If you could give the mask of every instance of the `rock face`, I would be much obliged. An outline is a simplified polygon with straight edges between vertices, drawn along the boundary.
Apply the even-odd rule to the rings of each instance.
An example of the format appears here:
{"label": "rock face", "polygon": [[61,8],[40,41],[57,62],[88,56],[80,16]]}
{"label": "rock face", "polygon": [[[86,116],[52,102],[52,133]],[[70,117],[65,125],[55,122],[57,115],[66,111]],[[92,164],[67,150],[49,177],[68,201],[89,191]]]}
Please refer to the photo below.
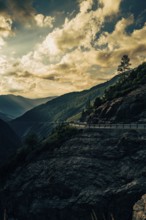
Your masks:
{"label": "rock face", "polygon": [[30,220],[88,220],[92,219],[105,220],[128,220],[132,219],[132,212],[133,206],[142,195],[146,193],[146,134],[141,131],[111,131],[86,130],[79,131],[77,135],[64,143],[54,148],[47,147],[39,150],[39,153],[35,151],[28,155],[21,165],[10,174],[5,182],[0,191],[0,216],[6,207],[9,219]]}
{"label": "rock face", "polygon": [[145,220],[146,218],[146,194],[142,196],[141,200],[140,200],[134,205],[133,212],[133,220]]}
{"label": "rock face", "polygon": [[92,116],[90,120],[95,123],[97,122],[104,121],[123,122],[127,123],[132,122],[138,122],[138,121],[142,122],[146,122],[146,85],[144,85],[139,88],[131,92],[127,95],[124,97],[117,98],[111,101],[108,101],[99,107]]}

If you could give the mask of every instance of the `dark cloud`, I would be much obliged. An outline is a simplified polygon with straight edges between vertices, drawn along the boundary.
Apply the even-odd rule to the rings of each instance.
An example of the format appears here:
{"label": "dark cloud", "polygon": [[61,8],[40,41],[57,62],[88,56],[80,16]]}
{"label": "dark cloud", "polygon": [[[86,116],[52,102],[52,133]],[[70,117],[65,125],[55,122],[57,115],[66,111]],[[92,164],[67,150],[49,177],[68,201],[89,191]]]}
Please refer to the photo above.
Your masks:
{"label": "dark cloud", "polygon": [[4,32],[9,30],[8,29],[4,27],[0,27],[0,32]]}
{"label": "dark cloud", "polygon": [[8,10],[13,19],[13,20],[18,21],[25,23],[26,21],[33,22],[33,15],[35,14],[35,10],[32,5],[33,4],[33,0],[24,0],[26,1],[18,0],[7,0],[7,2]]}
{"label": "dark cloud", "polygon": [[136,46],[135,47],[135,48],[129,52],[133,57],[137,55],[143,55],[141,54],[146,53],[146,45],[144,44],[140,44]]}
{"label": "dark cloud", "polygon": [[33,83],[32,86],[31,84],[29,89],[31,90],[36,88],[37,87],[36,83]]}
{"label": "dark cloud", "polygon": [[21,92],[25,91],[22,89],[18,89],[20,88],[16,89],[18,88],[9,88],[8,91],[10,93],[14,93]]}
{"label": "dark cloud", "polygon": [[56,76],[52,75],[50,75],[41,77],[40,78],[52,81],[56,81]]}
{"label": "dark cloud", "polygon": [[24,0],[26,1],[18,0],[0,0],[0,13],[11,17],[15,22],[22,23],[33,23],[34,21],[34,15],[36,12],[34,8],[33,7],[33,0]]}
{"label": "dark cloud", "polygon": [[9,76],[13,76],[17,78],[28,78],[33,77],[33,74],[28,71],[17,70],[15,71],[11,71],[5,74],[5,75]]}
{"label": "dark cloud", "polygon": [[24,23],[35,24],[34,17],[35,14],[40,13],[46,15],[55,15],[60,12],[62,17],[62,13],[67,12],[65,13],[70,12],[70,14],[77,5],[76,1],[68,0],[52,0],[48,1],[32,0],[0,0],[0,13],[3,13],[8,15],[17,23]]}
{"label": "dark cloud", "polygon": [[64,63],[63,64],[59,64],[57,68],[59,70],[67,70],[72,67],[70,64]]}

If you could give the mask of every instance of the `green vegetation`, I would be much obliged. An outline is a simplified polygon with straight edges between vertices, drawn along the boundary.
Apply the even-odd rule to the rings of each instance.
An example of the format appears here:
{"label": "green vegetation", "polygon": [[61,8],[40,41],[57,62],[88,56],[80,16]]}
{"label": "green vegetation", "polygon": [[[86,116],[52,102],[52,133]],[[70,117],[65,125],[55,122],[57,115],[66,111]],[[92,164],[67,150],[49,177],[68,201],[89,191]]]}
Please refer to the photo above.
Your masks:
{"label": "green vegetation", "polygon": [[40,152],[40,151],[42,152],[43,150],[43,152],[47,150],[47,151],[49,150],[51,152],[55,150],[53,149],[59,148],[64,142],[68,140],[74,136],[78,133],[78,130],[76,128],[70,127],[70,126],[66,124],[67,125],[61,124],[63,125],[60,125],[53,130],[51,135],[44,141],[41,148],[37,150]]}
{"label": "green vegetation", "polygon": [[[110,101],[116,98],[122,97],[126,95],[130,92],[141,87],[142,85],[146,84],[146,63],[144,63],[142,64],[136,68],[128,72],[125,72],[121,74],[119,80],[113,85],[106,89],[102,97],[100,97],[98,96],[95,100],[92,106],[90,104],[90,109],[86,107],[87,108],[83,110],[81,116],[80,121],[88,121],[90,120],[90,116],[92,116],[98,107],[99,107],[103,104],[108,101]],[[130,60],[131,59],[127,58],[128,61],[126,63],[124,68],[123,66],[123,70],[125,67],[125,70],[129,68],[128,67]]]}
{"label": "green vegetation", "polygon": [[[105,91],[103,98],[104,102],[107,101],[111,100],[115,98],[121,97],[126,95],[130,92],[145,84],[146,84],[146,63],[143,63],[143,64],[127,73],[127,76],[125,77],[121,77],[118,82],[114,85],[110,87],[106,90]],[[125,74],[124,72],[123,74]]]}

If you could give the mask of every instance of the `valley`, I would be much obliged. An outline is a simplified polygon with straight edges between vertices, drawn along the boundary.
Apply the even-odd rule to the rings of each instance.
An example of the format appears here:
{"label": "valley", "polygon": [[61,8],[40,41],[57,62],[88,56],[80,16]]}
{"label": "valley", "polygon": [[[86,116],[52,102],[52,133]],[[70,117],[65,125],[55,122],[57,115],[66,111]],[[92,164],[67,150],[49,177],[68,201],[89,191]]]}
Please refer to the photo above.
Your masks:
{"label": "valley", "polygon": [[[11,127],[4,129],[4,124],[0,125],[3,132],[8,135],[8,139],[3,135],[4,140],[10,140],[11,134],[13,142],[16,138],[16,145],[11,143],[1,143],[1,152],[4,152],[0,160],[1,164],[0,169],[0,216],[1,220],[5,209],[10,219],[29,220],[38,220],[42,219],[59,220],[88,220],[92,219],[107,220],[132,220],[136,212],[134,207],[137,202],[146,192],[146,168],[145,164],[146,154],[146,125],[145,120],[146,104],[145,100],[146,92],[146,64],[144,63],[137,68],[123,76],[118,76],[105,83],[82,92],[66,94],[56,98],[27,112],[22,116],[17,118],[9,123]],[[129,82],[127,91],[125,80]],[[112,97],[116,90],[116,96]],[[110,93],[110,98],[108,95],[108,90]],[[113,94],[110,90],[114,90]]]}

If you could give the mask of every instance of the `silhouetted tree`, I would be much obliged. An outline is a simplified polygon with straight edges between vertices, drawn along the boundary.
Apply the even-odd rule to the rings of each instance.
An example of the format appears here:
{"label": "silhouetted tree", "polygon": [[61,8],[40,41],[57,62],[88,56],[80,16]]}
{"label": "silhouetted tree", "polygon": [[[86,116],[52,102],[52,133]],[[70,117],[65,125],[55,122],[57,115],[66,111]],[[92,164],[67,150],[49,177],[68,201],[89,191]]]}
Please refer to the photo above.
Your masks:
{"label": "silhouetted tree", "polygon": [[121,63],[118,67],[117,71],[120,73],[122,73],[131,69],[130,66],[131,66],[130,59],[128,56],[129,55],[123,55],[123,57],[121,59]]}

